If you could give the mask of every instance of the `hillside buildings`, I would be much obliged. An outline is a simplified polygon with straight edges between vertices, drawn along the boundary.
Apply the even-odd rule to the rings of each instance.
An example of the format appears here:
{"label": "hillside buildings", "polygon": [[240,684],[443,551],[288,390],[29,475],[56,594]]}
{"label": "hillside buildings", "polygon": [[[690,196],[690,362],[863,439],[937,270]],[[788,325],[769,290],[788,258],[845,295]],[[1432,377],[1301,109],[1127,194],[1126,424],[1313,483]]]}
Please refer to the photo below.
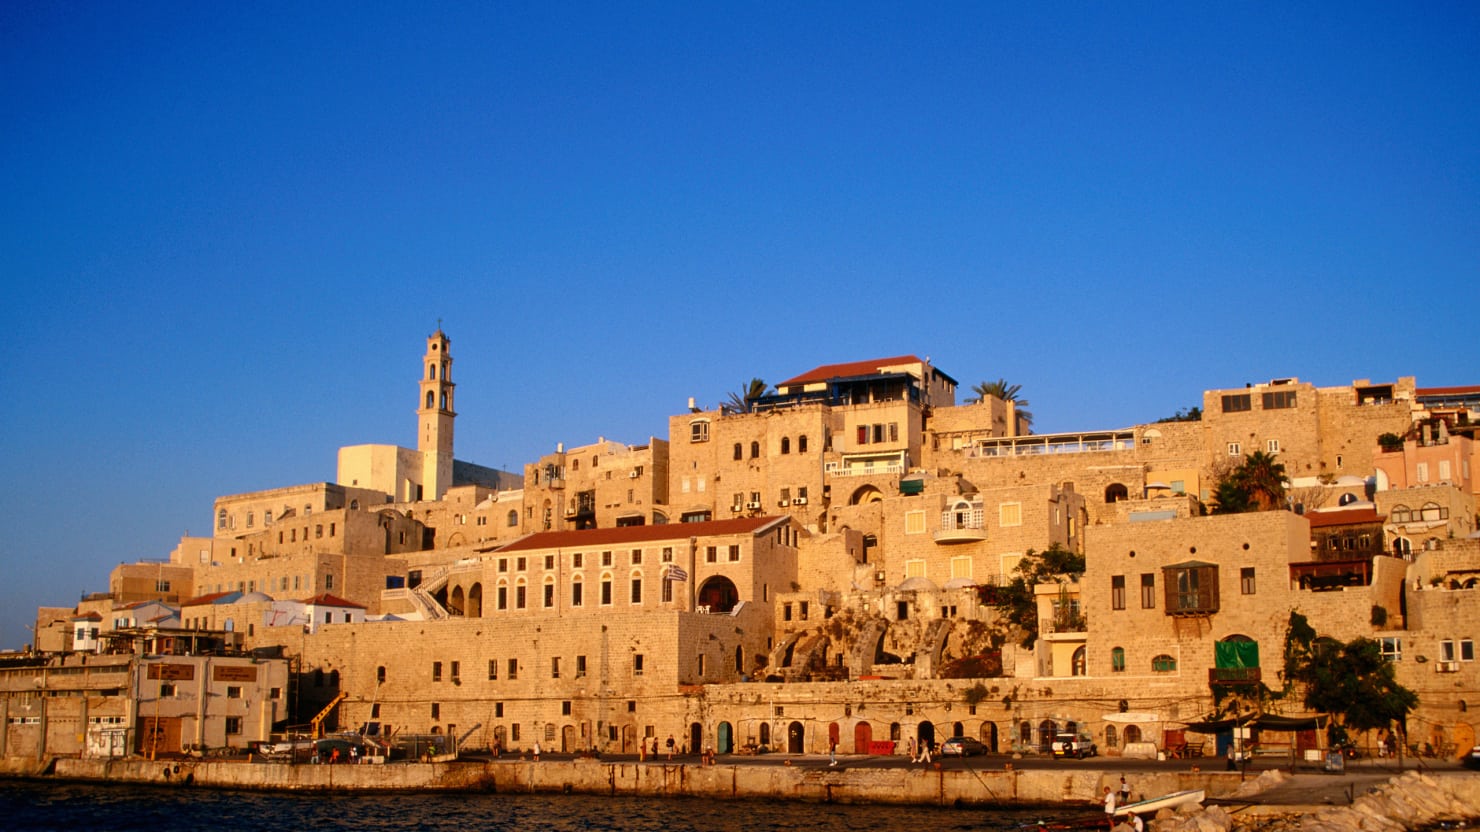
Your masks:
{"label": "hillside buildings", "polygon": [[[443,734],[460,747],[626,752],[670,735],[691,749],[882,753],[966,733],[999,750],[1040,751],[1061,728],[1089,732],[1109,754],[1184,753],[1195,730],[1229,694],[1262,684],[1277,690],[1290,613],[1302,613],[1323,637],[1376,639],[1422,704],[1405,729],[1411,742],[1466,748],[1475,740],[1475,622],[1480,622],[1480,541],[1476,537],[1475,425],[1480,388],[1418,388],[1413,378],[1323,388],[1292,378],[1203,393],[1200,417],[1048,435],[1024,433],[1013,401],[958,401],[958,382],[928,361],[909,355],[816,367],[739,406],[672,414],[665,433],[631,445],[606,439],[556,449],[511,474],[455,460],[451,340],[440,330],[428,338],[417,380],[417,448],[367,444],[340,449],[337,480],[217,498],[211,537],[182,538],[166,561],[124,564],[77,607],[40,609],[32,665],[64,670],[103,655],[113,633],[164,632],[230,639],[267,668],[236,723],[218,728],[177,713],[182,689],[139,669],[113,709],[128,736],[100,750],[197,743],[241,745],[330,709],[338,726],[374,735]],[[1276,458],[1290,480],[1285,510],[1209,516],[1218,479],[1255,450]],[[1037,619],[1004,619],[995,602],[1024,559],[1052,548],[1084,556],[1083,573],[1056,576],[1032,587]],[[23,681],[2,683],[6,753],[82,752],[45,732],[24,735],[41,697]],[[1268,746],[1315,747],[1315,732],[1283,731],[1265,737]],[[1217,754],[1232,735],[1212,733],[1205,752]],[[151,706],[176,723],[144,722]],[[1307,716],[1286,699],[1285,716]]]}

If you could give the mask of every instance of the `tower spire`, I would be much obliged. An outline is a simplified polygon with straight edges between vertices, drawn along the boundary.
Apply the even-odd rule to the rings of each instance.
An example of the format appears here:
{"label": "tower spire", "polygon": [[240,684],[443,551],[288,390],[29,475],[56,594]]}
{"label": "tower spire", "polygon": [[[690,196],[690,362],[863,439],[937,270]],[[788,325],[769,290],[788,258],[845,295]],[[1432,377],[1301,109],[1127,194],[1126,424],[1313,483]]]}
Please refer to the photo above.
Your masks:
{"label": "tower spire", "polygon": [[418,450],[421,454],[423,466],[422,482],[423,488],[422,499],[440,500],[451,484],[453,461],[454,387],[450,371],[452,359],[449,353],[450,340],[442,330],[440,317],[437,331],[429,337],[423,363],[424,369],[419,384],[418,433]]}

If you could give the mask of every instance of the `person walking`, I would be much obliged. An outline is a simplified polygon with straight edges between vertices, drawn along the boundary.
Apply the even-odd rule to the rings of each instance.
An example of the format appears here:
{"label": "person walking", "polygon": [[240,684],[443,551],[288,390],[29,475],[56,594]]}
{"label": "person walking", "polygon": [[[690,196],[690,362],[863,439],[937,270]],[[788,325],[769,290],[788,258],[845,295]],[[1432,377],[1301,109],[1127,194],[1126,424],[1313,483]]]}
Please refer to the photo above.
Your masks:
{"label": "person walking", "polygon": [[837,742],[834,740],[830,742],[829,751],[829,766],[837,766],[837,761],[836,752],[837,746]]}
{"label": "person walking", "polygon": [[1121,775],[1119,790],[1119,805],[1124,805],[1130,803],[1131,789],[1125,777]]}
{"label": "person walking", "polygon": [[1103,800],[1105,814],[1113,816],[1116,805],[1116,795],[1108,785],[1104,789]]}
{"label": "person walking", "polygon": [[539,761],[541,753],[541,747],[540,743],[537,739],[533,746],[533,759],[536,763]]}

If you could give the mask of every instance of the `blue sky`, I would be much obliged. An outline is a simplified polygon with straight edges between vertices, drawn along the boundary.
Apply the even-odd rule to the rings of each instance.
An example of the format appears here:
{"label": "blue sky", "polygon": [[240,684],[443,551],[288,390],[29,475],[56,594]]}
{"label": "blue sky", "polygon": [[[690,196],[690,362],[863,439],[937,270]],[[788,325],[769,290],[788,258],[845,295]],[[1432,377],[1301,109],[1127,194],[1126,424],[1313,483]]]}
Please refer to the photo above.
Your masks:
{"label": "blue sky", "polygon": [[1199,403],[1201,390],[1289,375],[1327,385],[1416,374],[1421,386],[1479,383],[1474,312],[1480,228],[1480,7],[1472,3],[465,4],[459,3],[0,3],[0,261],[7,324],[0,332],[0,479],[12,526],[0,545],[0,648],[25,644],[36,605],[72,605],[121,561],[165,557],[182,533],[208,533],[214,496],[334,478],[336,448],[369,441],[412,445],[419,356],[439,320],[454,341],[458,458],[513,469],[562,443],[644,442],[693,396],[711,406],[755,376],[774,382],[824,363],[916,352],[967,385],[1001,376],[1022,385],[1041,432],[1126,427]]}

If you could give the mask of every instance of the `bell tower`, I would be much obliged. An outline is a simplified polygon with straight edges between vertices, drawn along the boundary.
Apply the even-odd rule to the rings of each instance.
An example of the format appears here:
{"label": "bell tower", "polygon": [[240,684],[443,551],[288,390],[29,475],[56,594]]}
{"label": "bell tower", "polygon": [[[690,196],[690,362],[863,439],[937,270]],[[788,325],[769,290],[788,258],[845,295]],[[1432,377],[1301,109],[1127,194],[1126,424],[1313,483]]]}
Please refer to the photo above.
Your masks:
{"label": "bell tower", "polygon": [[452,484],[453,452],[453,427],[456,414],[453,409],[453,394],[455,386],[450,377],[451,357],[448,351],[450,340],[440,328],[428,338],[423,370],[419,384],[420,392],[418,415],[418,449],[422,458],[422,492],[419,498],[426,500],[440,500]]}

